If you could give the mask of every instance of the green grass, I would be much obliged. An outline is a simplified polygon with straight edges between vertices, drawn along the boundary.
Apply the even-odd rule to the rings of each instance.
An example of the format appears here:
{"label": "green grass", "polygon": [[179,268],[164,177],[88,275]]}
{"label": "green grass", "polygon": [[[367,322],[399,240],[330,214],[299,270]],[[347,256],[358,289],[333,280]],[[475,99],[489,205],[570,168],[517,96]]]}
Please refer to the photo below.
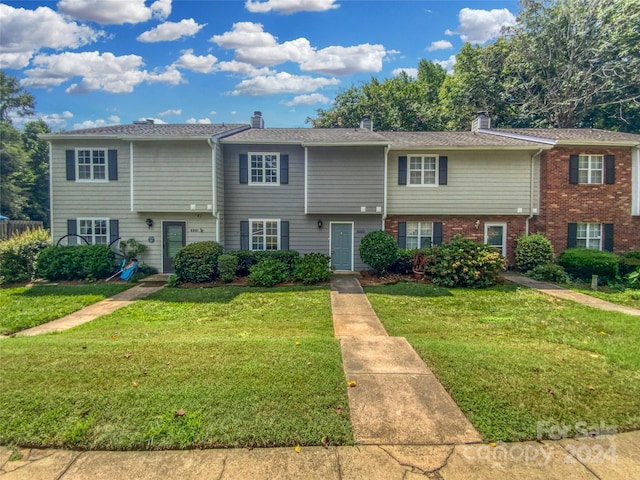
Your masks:
{"label": "green grass", "polygon": [[93,284],[66,286],[52,285],[48,286],[16,287],[0,288],[0,334],[10,334],[54,320],[130,288],[130,284],[101,284]]}
{"label": "green grass", "polygon": [[215,447],[319,445],[326,434],[333,444],[353,444],[339,345],[333,334],[328,288],[304,287],[264,289],[237,287],[208,289],[165,289],[128,307],[61,334],[5,339],[0,345],[0,444],[89,449],[156,449]]}
{"label": "green grass", "polygon": [[568,286],[573,290],[582,293],[617,304],[640,309],[640,289],[627,289],[623,291],[614,291],[610,290],[606,287],[600,287],[596,292],[585,286],[579,284]]}
{"label": "green grass", "polygon": [[600,425],[600,421],[621,431],[640,428],[640,319],[622,314],[602,311],[550,297],[529,289],[507,285],[484,290],[444,289],[417,283],[401,283],[396,285],[368,287],[365,292],[390,335],[406,337],[434,372],[486,440],[515,441],[535,438],[546,433],[539,422],[569,428],[569,435],[575,434],[576,425]]}

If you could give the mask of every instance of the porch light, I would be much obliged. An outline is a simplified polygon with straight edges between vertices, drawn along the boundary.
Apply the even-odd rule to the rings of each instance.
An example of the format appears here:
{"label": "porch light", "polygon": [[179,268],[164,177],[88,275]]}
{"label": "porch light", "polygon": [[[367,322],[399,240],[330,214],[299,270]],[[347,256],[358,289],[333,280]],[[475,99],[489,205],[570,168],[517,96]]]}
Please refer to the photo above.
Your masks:
{"label": "porch light", "polygon": [[152,228],[154,223],[152,219],[151,218],[147,218],[145,222],[149,229],[151,229]]}
{"label": "porch light", "polygon": [[323,225],[323,223],[321,219],[320,218],[317,222],[317,225],[319,229],[321,229]]}

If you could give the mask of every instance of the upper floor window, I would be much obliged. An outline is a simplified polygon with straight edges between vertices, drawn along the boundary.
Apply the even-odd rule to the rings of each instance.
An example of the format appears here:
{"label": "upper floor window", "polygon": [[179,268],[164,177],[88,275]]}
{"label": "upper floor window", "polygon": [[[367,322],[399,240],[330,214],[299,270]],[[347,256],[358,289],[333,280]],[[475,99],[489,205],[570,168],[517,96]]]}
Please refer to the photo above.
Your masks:
{"label": "upper floor window", "polygon": [[433,222],[406,222],[406,248],[408,249],[427,248],[432,246],[433,242]]}
{"label": "upper floor window", "polygon": [[107,151],[104,149],[79,149],[77,152],[77,180],[98,181],[107,181]]}
{"label": "upper floor window", "polygon": [[437,185],[438,156],[409,156],[409,185]]}
{"label": "upper floor window", "polygon": [[108,219],[86,218],[78,218],[78,234],[84,238],[89,244],[109,244],[109,223]]}
{"label": "upper floor window", "polygon": [[602,184],[604,177],[604,159],[603,155],[579,155],[578,168],[578,182],[586,184]]}
{"label": "upper floor window", "polygon": [[250,242],[251,250],[278,250],[280,237],[279,230],[279,226],[280,222],[277,220],[250,220]]}
{"label": "upper floor window", "polygon": [[250,163],[250,184],[268,184],[277,185],[279,182],[279,155],[276,153],[249,153]]}
{"label": "upper floor window", "polygon": [[579,247],[598,250],[602,249],[602,225],[598,223],[577,223],[576,246]]}

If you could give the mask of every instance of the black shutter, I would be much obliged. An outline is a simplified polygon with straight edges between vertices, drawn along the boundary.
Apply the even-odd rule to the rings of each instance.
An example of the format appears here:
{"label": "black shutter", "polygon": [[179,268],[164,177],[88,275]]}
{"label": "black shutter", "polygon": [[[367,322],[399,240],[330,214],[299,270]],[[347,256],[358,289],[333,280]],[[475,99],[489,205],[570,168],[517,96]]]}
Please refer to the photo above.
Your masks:
{"label": "black shutter", "polygon": [[280,156],[280,184],[289,184],[289,154],[284,154]]}
{"label": "black shutter", "polygon": [[615,184],[615,155],[604,155],[605,163],[605,184]]}
{"label": "black shutter", "polygon": [[281,221],[280,224],[280,246],[281,250],[289,250],[289,222],[287,221]]}
{"label": "black shutter", "polygon": [[78,239],[75,235],[77,234],[77,221],[75,220],[67,220],[67,234],[72,236],[67,237],[67,245],[77,245],[78,241]]}
{"label": "black shutter", "polygon": [[74,181],[76,176],[75,150],[66,150],[66,179],[69,181]]}
{"label": "black shutter", "polygon": [[248,184],[248,154],[239,154],[239,178],[240,184]]}
{"label": "black shutter", "polygon": [[114,242],[120,237],[119,232],[119,221],[117,220],[110,220],[109,223],[109,229],[110,237],[109,242],[112,243]]}
{"label": "black shutter", "polygon": [[439,173],[438,184],[441,185],[447,185],[448,169],[448,157],[446,156],[440,156],[439,159]]}
{"label": "black shutter", "polygon": [[579,174],[579,157],[576,153],[576,155],[570,155],[569,166],[569,184],[578,184]]}
{"label": "black shutter", "polygon": [[577,243],[577,223],[569,223],[568,225],[567,244],[567,248],[572,248],[576,247]]}
{"label": "black shutter", "polygon": [[114,149],[115,150],[108,150],[108,180],[113,181],[118,180],[118,164],[117,160],[118,154],[117,156],[118,151]]}
{"label": "black shutter", "polygon": [[249,250],[249,221],[240,221],[240,250]]}
{"label": "black shutter", "polygon": [[614,224],[603,224],[603,231],[604,235],[603,240],[603,250],[613,252],[614,246]]}
{"label": "black shutter", "polygon": [[406,222],[399,222],[398,225],[398,247],[404,249],[406,249]]}
{"label": "black shutter", "polygon": [[442,222],[433,222],[433,245],[441,245],[443,241],[443,226]]}
{"label": "black shutter", "polygon": [[398,159],[398,185],[407,185],[407,157],[405,156],[400,156]]}

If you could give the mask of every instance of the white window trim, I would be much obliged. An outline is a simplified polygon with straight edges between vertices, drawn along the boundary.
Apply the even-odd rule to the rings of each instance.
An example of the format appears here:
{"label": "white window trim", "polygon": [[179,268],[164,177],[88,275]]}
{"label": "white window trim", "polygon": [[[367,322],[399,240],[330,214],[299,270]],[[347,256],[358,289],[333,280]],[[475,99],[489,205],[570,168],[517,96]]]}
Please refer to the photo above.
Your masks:
{"label": "white window trim", "polygon": [[490,222],[484,224],[484,243],[491,246],[496,246],[488,244],[488,231],[490,227],[499,226],[503,228],[502,232],[502,256],[506,258],[507,256],[507,222]]}
{"label": "white window trim", "polygon": [[[95,221],[105,221],[106,229],[106,241],[105,245],[109,245],[110,241],[110,218],[98,217],[77,217],[76,220],[76,234],[80,237],[86,238],[84,237],[86,236],[80,233],[80,225],[81,221],[91,221],[92,223],[93,231],[89,245],[102,245],[95,242]],[[86,245],[86,243],[79,239],[77,239],[79,245]]]}
{"label": "white window trim", "polygon": [[[605,156],[601,154],[596,154],[582,153],[578,155],[578,180],[580,177],[580,172],[586,170],[579,167],[581,157],[588,157],[589,165],[587,171],[588,177],[588,181],[583,183],[579,181],[579,184],[586,185],[601,185],[605,183],[605,171],[606,167],[605,162]],[[593,157],[600,157],[602,167],[598,170],[591,168],[591,162]],[[592,182],[592,171],[601,171],[601,182]]]}
{"label": "white window trim", "polygon": [[[430,154],[411,154],[407,156],[407,186],[412,187],[424,188],[425,187],[430,188],[439,187],[439,155],[430,153]],[[435,179],[433,184],[419,183],[411,183],[411,157],[420,157],[422,160],[422,166],[424,167],[424,158],[427,157],[435,157]],[[424,179],[424,168],[422,168],[421,173],[423,181]]]}
{"label": "white window trim", "polygon": [[252,227],[254,222],[263,222],[263,232],[264,245],[266,248],[266,239],[267,237],[266,232],[266,228],[264,228],[264,223],[269,222],[277,222],[277,250],[281,250],[281,219],[270,219],[256,218],[252,219],[248,219],[249,227],[249,251],[270,251],[266,249],[254,250],[253,245],[253,231]]}
{"label": "white window trim", "polygon": [[[432,246],[433,246],[433,223],[435,222],[429,221],[407,221],[406,223],[406,227],[408,230],[408,224],[411,223],[417,223],[418,225],[418,234],[417,238],[418,242],[418,246],[415,248],[428,248]],[[422,236],[421,232],[423,223],[430,223],[431,225],[431,245],[427,246],[425,246],[421,245],[421,240]],[[410,237],[407,232],[406,237],[406,239],[411,238],[415,238],[417,237],[413,236]]]}
{"label": "white window trim", "polygon": [[[279,152],[248,152],[248,185],[259,186],[267,186],[267,187],[280,185],[280,173],[281,157]],[[257,155],[263,156],[263,163],[264,161],[264,155],[275,155],[277,158],[276,170],[276,174],[277,182],[252,182],[252,163],[251,161],[252,157]],[[264,166],[263,169],[263,178],[267,178],[264,175]]]}
{"label": "white window trim", "polygon": [[579,248],[585,248],[595,250],[597,250],[589,247],[589,240],[597,240],[599,237],[593,237],[589,235],[590,232],[594,225],[598,225],[600,230],[599,243],[598,250],[603,251],[604,233],[604,226],[602,223],[592,222],[577,222],[577,226],[586,225],[586,237],[578,237],[576,232],[576,246],[579,239],[580,240],[585,240],[585,246]]}
{"label": "white window trim", "polygon": [[[109,182],[109,167],[108,148],[98,148],[89,147],[85,148],[75,148],[75,174],[76,182],[83,183],[105,183]],[[91,179],[81,179],[80,176],[79,151],[85,151],[87,150],[92,152],[95,151],[103,151],[105,160],[105,179],[93,179],[94,171],[94,167],[93,162],[90,164],[91,168]],[[93,159],[93,153],[92,156]]]}

